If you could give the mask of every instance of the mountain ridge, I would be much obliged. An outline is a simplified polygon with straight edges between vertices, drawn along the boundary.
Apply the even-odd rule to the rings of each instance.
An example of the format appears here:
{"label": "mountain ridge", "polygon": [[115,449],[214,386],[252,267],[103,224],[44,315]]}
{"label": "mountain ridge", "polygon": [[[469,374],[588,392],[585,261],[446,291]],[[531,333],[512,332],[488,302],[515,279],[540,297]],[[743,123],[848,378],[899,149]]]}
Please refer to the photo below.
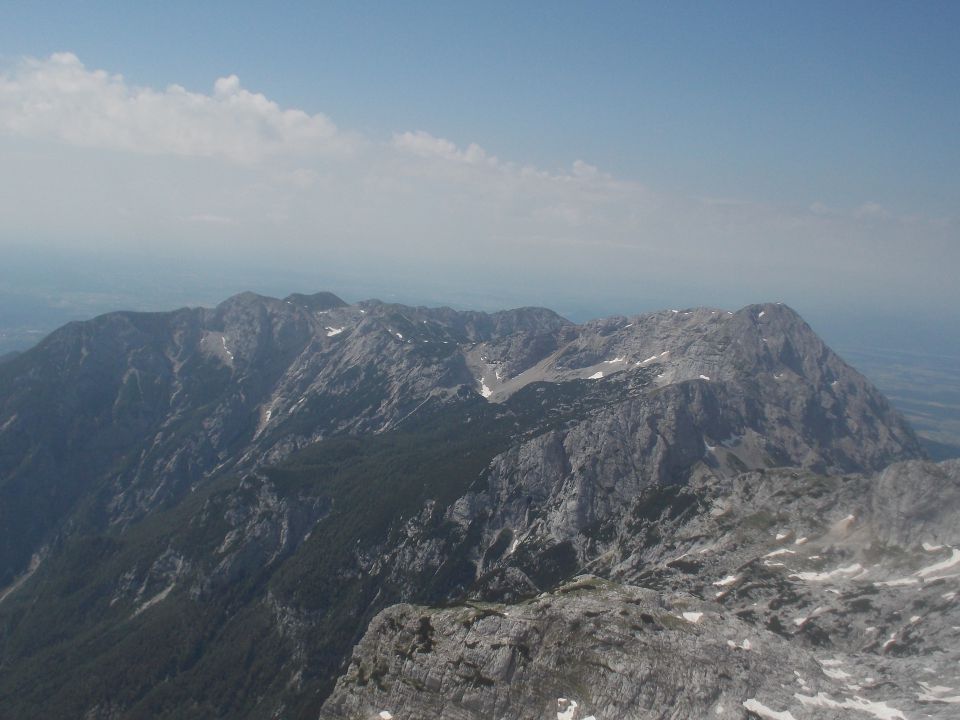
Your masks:
{"label": "mountain ridge", "polygon": [[[367,302],[348,305],[329,292],[275,299],[243,292],[212,308],[156,313],[116,313],[62,328],[0,370],[0,587],[0,689],[18,699],[18,718],[58,712],[91,717],[315,716],[370,619],[394,602],[514,601],[551,590],[581,571],[614,573],[608,559],[636,546],[679,492],[780,465],[818,473],[873,472],[898,459],[924,457],[910,428],[871,384],[834,354],[790,308],[776,304],[751,305],[734,313],[710,308],[660,312],[575,325],[545,308],[526,308],[490,314]],[[81,692],[44,670],[52,665],[82,667],[90,680]],[[170,623],[179,628],[178,646],[165,633]],[[259,653],[242,630],[255,627]],[[158,647],[155,660],[135,648]],[[244,682],[259,700],[236,691]],[[59,606],[68,620],[50,618]]]}

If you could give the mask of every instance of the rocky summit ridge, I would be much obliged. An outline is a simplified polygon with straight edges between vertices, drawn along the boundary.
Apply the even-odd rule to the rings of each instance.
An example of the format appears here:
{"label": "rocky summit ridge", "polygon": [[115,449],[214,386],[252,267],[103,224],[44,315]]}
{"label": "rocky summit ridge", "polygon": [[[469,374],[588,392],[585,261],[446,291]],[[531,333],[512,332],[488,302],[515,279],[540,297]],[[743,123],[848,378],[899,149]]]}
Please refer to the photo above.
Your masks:
{"label": "rocky summit ridge", "polygon": [[2,716],[110,718],[499,718],[838,717],[849,711],[882,717],[948,717],[955,686],[955,574],[957,465],[925,463],[913,431],[873,386],[827,347],[792,309],[774,302],[738,310],[682,309],[575,324],[544,308],[525,308],[489,314],[365,301],[350,305],[329,292],[273,299],[245,292],[211,309],[111,314],[61,328],[31,350],[0,364],[0,701]]}

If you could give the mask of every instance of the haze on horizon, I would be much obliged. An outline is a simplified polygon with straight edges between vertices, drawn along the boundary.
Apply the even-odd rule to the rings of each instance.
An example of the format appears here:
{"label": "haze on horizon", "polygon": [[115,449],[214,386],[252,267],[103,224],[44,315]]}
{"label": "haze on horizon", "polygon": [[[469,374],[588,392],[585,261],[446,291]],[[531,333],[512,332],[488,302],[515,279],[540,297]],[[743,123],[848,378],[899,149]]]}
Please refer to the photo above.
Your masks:
{"label": "haze on horizon", "polygon": [[0,275],[0,294],[27,304],[40,287],[45,301],[104,311],[110,302],[170,305],[213,300],[245,287],[278,293],[319,289],[475,306],[541,304],[582,315],[700,304],[733,307],[760,300],[784,300],[807,315],[856,326],[865,318],[915,318],[943,336],[958,327],[960,167],[960,46],[954,41],[960,7],[951,3],[739,3],[714,6],[629,4],[489,4],[469,8],[429,2],[413,8],[297,3],[278,9],[254,3],[120,7],[105,3],[29,3],[6,10],[0,42],[0,249],[9,261]]}

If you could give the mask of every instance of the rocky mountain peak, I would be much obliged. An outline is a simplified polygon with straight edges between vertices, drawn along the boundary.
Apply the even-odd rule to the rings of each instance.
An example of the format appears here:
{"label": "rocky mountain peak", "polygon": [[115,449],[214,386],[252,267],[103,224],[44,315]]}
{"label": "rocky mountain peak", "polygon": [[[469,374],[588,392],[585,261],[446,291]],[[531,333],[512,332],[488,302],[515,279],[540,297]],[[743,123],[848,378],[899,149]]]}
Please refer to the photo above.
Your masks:
{"label": "rocky mountain peak", "polygon": [[[184,309],[168,313],[114,313],[64,327],[0,371],[0,623],[0,697],[32,678],[12,713],[101,718],[151,716],[201,717],[211,706],[234,717],[315,717],[367,623],[395,602],[475,608],[444,613],[407,605],[379,616],[375,626],[391,647],[407,644],[399,666],[375,640],[324,712],[433,714],[399,689],[406,682],[430,684],[451,657],[461,671],[440,683],[442,716],[467,717],[502,706],[518,717],[537,717],[573,692],[566,676],[535,700],[501,692],[511,676],[539,683],[591,643],[624,640],[622,659],[667,642],[677,657],[710,656],[697,672],[704,677],[760,637],[773,654],[744,656],[745,681],[693,688],[683,701],[691,713],[751,711],[742,704],[765,687],[753,673],[775,658],[790,658],[818,693],[813,663],[776,630],[776,604],[808,591],[763,574],[769,524],[779,502],[800,511],[805,493],[826,517],[828,501],[848,508],[853,487],[872,506],[870,543],[952,542],[936,495],[950,501],[955,468],[909,464],[875,477],[890,462],[923,457],[912,430],[872,385],[826,346],[796,313],[781,304],[752,305],[735,312],[711,308],[677,309],[575,324],[542,307],[486,313],[368,301],[349,305],[330,293],[272,298],[244,292],[211,309]],[[796,573],[829,573],[813,555],[867,565],[867,545],[831,556],[829,529],[808,518],[790,531],[818,538]],[[747,561],[762,574],[764,611],[721,603],[727,575],[742,579]],[[49,671],[79,653],[80,642],[94,678],[74,695]],[[600,718],[630,694],[614,684],[593,696],[579,691],[576,701]],[[670,666],[652,682],[674,694],[690,679]],[[456,624],[476,610],[475,633],[513,637],[510,652]],[[591,620],[605,602],[617,609],[610,636]],[[575,638],[572,648],[534,646],[534,637]],[[119,665],[138,668],[118,690],[112,669]],[[480,642],[483,654],[459,654],[453,642]],[[707,630],[685,616],[712,617],[719,629]],[[876,582],[901,580],[892,567],[877,573]],[[489,653],[499,668],[473,672]],[[438,634],[418,636],[422,616]],[[420,656],[426,646],[446,649],[431,658]],[[238,682],[257,697],[237,695]],[[654,696],[634,699],[653,709]]]}

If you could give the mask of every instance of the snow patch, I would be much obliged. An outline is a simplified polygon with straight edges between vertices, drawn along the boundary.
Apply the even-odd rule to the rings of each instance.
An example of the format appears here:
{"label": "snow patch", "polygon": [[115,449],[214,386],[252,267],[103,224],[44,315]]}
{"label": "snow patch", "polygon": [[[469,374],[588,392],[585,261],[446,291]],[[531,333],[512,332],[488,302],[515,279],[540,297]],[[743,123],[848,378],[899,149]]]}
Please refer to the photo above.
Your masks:
{"label": "snow patch", "polygon": [[763,317],[765,315],[765,311],[761,311],[758,315],[758,319]]}
{"label": "snow patch", "polygon": [[601,379],[604,377],[604,373],[601,371],[600,370],[587,378],[593,380],[597,379]]}
{"label": "snow patch", "polygon": [[775,557],[787,554],[793,555],[797,553],[792,550],[784,548],[780,548],[767,554],[762,557],[766,558]]}
{"label": "snow patch", "polygon": [[611,360],[603,361],[607,364],[613,364],[625,362],[626,360],[625,356],[619,356],[617,357],[616,357]]}
{"label": "snow patch", "polygon": [[488,398],[492,395],[492,391],[485,383],[485,378],[481,378],[479,381],[481,385],[481,389],[480,393],[484,398]]}
{"label": "snow patch", "polygon": [[770,720],[797,720],[789,711],[775,711],[759,702],[754,698],[750,698],[742,703],[743,707],[747,710],[754,713],[762,718],[767,718]]}
{"label": "snow patch", "polygon": [[821,582],[836,577],[846,575],[851,575],[862,572],[864,569],[860,563],[855,563],[845,567],[840,567],[828,572],[819,573],[815,572],[803,572],[792,574],[788,577],[806,581]]}
{"label": "snow patch", "polygon": [[919,584],[919,580],[915,578],[903,578],[889,581],[880,581],[872,583],[874,586],[885,587],[889,587],[906,586]]}
{"label": "snow patch", "polygon": [[710,377],[702,374],[700,376],[699,374],[699,379],[707,381],[710,381]]}
{"label": "snow patch", "polygon": [[327,333],[326,332],[327,337],[332,337],[338,335],[344,331],[344,327],[337,328],[331,327],[326,327]]}
{"label": "snow patch", "polygon": [[683,618],[689,622],[693,623],[697,623],[701,618],[704,614],[701,612],[683,612],[682,614]]}
{"label": "snow patch", "polygon": [[918,695],[918,700],[929,702],[938,702],[950,704],[960,704],[960,695],[950,696],[945,697],[946,693],[953,692],[953,688],[939,685],[932,686],[925,682],[921,682],[917,683],[926,691]]}
{"label": "snow patch", "polygon": [[393,720],[393,715],[388,711],[384,710],[384,711],[379,712],[378,717],[382,720]]}
{"label": "snow patch", "polygon": [[891,707],[883,702],[873,702],[859,696],[847,698],[842,702],[834,700],[824,693],[820,692],[815,696],[807,696],[795,693],[794,697],[806,706],[839,709],[850,709],[872,715],[880,720],[908,720],[901,711]]}
{"label": "snow patch", "polygon": [[934,545],[927,542],[923,542],[922,545],[923,550],[927,552],[935,552],[943,549],[945,545]]}
{"label": "snow patch", "polygon": [[134,616],[137,616],[149,608],[163,601],[175,587],[175,582],[139,606],[134,613]]}
{"label": "snow patch", "polygon": [[924,568],[914,573],[918,576],[923,578],[928,581],[939,579],[947,576],[940,575],[941,572],[956,567],[960,562],[960,549],[952,549],[952,553],[951,558]]}
{"label": "snow patch", "polygon": [[779,541],[785,539],[789,536],[789,535],[788,531],[784,533],[778,533],[775,538],[775,539]]}
{"label": "snow patch", "polygon": [[739,577],[735,575],[729,575],[724,578],[720,580],[711,583],[715,586],[722,587],[730,585],[738,581]]}
{"label": "snow patch", "polygon": [[557,704],[558,708],[557,713],[557,720],[573,720],[575,716],[578,704],[575,700],[569,700],[566,698],[557,698]]}

